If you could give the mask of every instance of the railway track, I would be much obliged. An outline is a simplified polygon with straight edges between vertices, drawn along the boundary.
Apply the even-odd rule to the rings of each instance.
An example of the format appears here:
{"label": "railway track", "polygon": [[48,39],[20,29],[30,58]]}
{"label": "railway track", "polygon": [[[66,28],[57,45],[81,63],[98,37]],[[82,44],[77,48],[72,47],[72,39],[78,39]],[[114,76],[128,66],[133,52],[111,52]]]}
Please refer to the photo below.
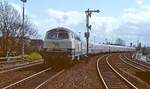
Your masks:
{"label": "railway track", "polygon": [[132,58],[131,55],[127,54],[124,54],[124,56],[128,58],[128,59],[138,63],[141,64],[145,65],[146,66],[150,67],[150,62],[148,62],[141,60],[134,58],[136,57]]}
{"label": "railway track", "polygon": [[117,71],[108,61],[108,58],[109,60],[110,56],[104,56],[100,58],[99,58],[97,62],[97,70],[100,77],[101,78],[105,88],[107,89],[111,89],[109,88],[114,89],[118,88],[121,89],[128,89],[132,88],[135,89],[139,89],[129,81],[118,72]]}
{"label": "railway track", "polygon": [[7,67],[9,67],[21,64],[29,63],[29,61],[25,60],[18,60],[14,61],[6,61],[0,62],[0,69]]}
{"label": "railway track", "polygon": [[21,80],[11,84],[2,88],[3,89],[38,89],[46,83],[48,82],[46,81],[49,81],[54,78],[58,76],[59,75],[64,72],[64,69],[59,70],[55,69],[54,69],[51,67],[48,68],[37,73],[25,78]]}
{"label": "railway track", "polygon": [[[2,63],[4,64],[3,67],[0,67],[0,73],[3,73],[16,70],[28,67],[36,65],[41,64],[44,62],[42,61],[36,61],[32,62],[27,62],[20,64],[16,64],[16,62],[13,66],[11,63],[11,67],[10,64],[6,63]],[[7,66],[8,64],[9,66]],[[14,62],[13,61],[13,63],[14,63]],[[1,66],[2,66],[2,65],[1,64]],[[4,65],[5,65],[5,66],[4,67]]]}
{"label": "railway track", "polygon": [[132,60],[128,58],[128,57],[124,55],[124,60],[131,63],[133,65],[143,69],[145,71],[150,71],[150,65],[146,63],[139,61]]}
{"label": "railway track", "polygon": [[143,64],[141,64],[137,62],[131,60],[125,56],[123,57],[120,58],[120,59],[127,64],[131,66],[140,70],[144,72],[149,71],[150,71],[150,67]]}
{"label": "railway track", "polygon": [[[0,89],[3,87],[4,87],[18,81],[22,80],[24,78],[28,77],[41,71],[51,66],[43,64],[38,64],[36,65],[31,65],[27,67],[23,67],[23,68],[12,71],[1,72],[0,75],[0,80],[1,78],[0,85]],[[12,76],[14,77],[11,77]]]}
{"label": "railway track", "polygon": [[[0,61],[0,64],[4,64],[11,63],[22,62],[24,60],[16,60],[14,61]],[[26,60],[25,59],[25,61],[26,61]]]}
{"label": "railway track", "polygon": [[125,61],[124,60],[123,58],[118,55],[119,56],[115,55],[116,56],[114,57],[114,54],[113,57],[115,58],[110,58],[109,60],[108,60],[111,65],[123,76],[129,81],[133,84],[139,89],[149,89],[150,85],[142,80],[136,76],[135,77],[136,72],[143,72],[144,70],[140,68]]}

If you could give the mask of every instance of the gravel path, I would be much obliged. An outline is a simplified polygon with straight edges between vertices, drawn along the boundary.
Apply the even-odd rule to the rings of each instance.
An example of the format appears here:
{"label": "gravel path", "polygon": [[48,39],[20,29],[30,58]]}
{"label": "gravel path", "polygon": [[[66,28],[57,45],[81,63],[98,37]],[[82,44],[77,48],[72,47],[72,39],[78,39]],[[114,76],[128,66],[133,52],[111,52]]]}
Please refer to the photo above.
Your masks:
{"label": "gravel path", "polygon": [[84,62],[86,61],[80,61],[80,63],[75,65],[69,69],[64,72],[63,74],[56,78],[51,81],[50,81],[41,88],[44,89],[102,89],[102,84],[100,79],[97,73],[96,66],[96,62],[98,57],[95,56],[95,57],[90,58],[89,62],[87,63]]}

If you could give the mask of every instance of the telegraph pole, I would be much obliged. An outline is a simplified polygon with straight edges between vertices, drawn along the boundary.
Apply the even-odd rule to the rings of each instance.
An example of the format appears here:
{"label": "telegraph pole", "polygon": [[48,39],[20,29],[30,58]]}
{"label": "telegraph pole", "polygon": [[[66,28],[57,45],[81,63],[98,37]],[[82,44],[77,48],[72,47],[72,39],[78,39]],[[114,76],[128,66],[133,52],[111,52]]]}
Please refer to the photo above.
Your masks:
{"label": "telegraph pole", "polygon": [[25,13],[25,3],[28,1],[26,0],[21,0],[23,3],[23,10],[22,15],[23,19],[22,28],[22,57],[24,60],[24,25]]}
{"label": "telegraph pole", "polygon": [[89,9],[85,11],[86,17],[86,24],[87,32],[85,32],[85,36],[87,43],[87,53],[86,53],[88,57],[89,47],[89,39],[90,35],[91,25],[89,23],[89,18],[90,18],[92,13],[94,12],[99,13],[101,11],[99,10],[91,10]]}

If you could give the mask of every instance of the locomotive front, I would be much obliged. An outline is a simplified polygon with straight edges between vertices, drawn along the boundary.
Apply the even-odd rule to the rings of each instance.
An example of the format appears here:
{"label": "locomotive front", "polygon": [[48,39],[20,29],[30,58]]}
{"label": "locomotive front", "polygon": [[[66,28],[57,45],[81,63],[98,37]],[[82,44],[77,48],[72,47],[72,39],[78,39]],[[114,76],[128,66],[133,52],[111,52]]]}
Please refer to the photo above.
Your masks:
{"label": "locomotive front", "polygon": [[53,64],[57,63],[57,65],[60,61],[62,63],[68,61],[70,58],[72,54],[72,41],[70,37],[70,32],[69,30],[65,28],[59,27],[60,28],[55,28],[51,30],[49,30],[46,34],[44,41],[44,51],[43,55],[47,63],[48,62],[53,63]]}

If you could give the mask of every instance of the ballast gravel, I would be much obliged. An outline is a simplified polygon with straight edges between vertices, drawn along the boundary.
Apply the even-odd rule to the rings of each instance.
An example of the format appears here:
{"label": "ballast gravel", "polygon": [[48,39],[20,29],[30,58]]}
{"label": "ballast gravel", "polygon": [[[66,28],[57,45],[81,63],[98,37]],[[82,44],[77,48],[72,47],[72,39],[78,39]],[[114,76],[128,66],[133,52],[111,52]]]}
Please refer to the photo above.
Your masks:
{"label": "ballast gravel", "polygon": [[97,72],[96,68],[96,64],[98,57],[99,57],[102,55],[98,56],[91,57],[89,61],[87,63],[85,60],[79,61],[79,63],[66,70],[64,73],[52,80],[47,82],[46,84],[41,87],[41,89],[102,89],[102,84]]}

